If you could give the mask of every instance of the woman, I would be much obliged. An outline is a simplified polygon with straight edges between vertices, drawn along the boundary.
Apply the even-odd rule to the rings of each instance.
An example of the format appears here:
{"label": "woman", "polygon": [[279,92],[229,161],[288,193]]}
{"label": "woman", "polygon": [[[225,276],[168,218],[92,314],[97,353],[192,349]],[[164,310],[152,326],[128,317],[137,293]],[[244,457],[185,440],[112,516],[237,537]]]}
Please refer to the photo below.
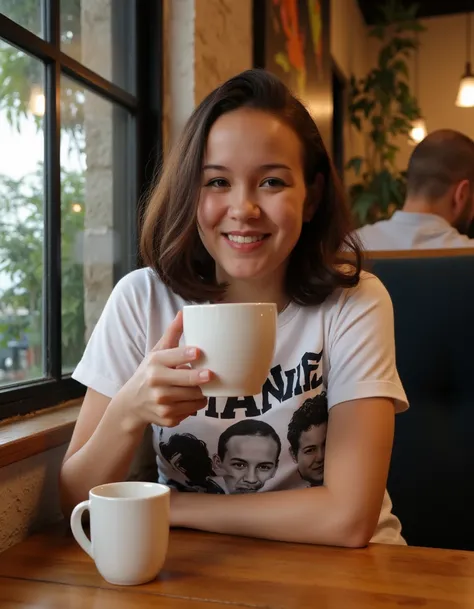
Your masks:
{"label": "woman", "polygon": [[[395,365],[392,303],[378,279],[361,271],[360,251],[350,237],[350,220],[337,179],[315,123],[306,110],[277,78],[263,71],[251,70],[229,80],[208,96],[192,114],[151,195],[142,230],[141,251],[148,267],[132,272],[116,285],[73,376],[89,388],[61,472],[61,489],[65,511],[84,499],[93,485],[124,479],[147,424],[152,423],[160,482],[173,481],[173,465],[160,453],[160,441],[167,443],[173,434],[190,434],[204,442],[215,465],[216,483],[226,494],[172,492],[171,523],[175,526],[288,541],[358,547],[373,541],[404,543],[385,488],[393,438],[395,412],[408,407]],[[272,370],[259,396],[205,400],[200,387],[212,378],[212,371],[192,371],[188,364],[200,356],[196,348],[180,346],[184,304],[208,302],[276,302],[279,310],[277,342]],[[320,409],[322,399],[326,400],[328,422],[307,417],[308,399]],[[305,417],[292,416],[305,403]],[[341,258],[348,250],[352,261]]]}

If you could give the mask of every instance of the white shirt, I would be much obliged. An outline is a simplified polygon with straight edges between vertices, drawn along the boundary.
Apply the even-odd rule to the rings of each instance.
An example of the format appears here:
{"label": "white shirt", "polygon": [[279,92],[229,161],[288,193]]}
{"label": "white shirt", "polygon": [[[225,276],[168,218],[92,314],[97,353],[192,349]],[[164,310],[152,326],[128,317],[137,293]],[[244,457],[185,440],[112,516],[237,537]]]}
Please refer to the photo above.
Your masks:
{"label": "white shirt", "polygon": [[[277,341],[272,368],[260,395],[237,398],[209,398],[207,407],[174,428],[152,427],[160,482],[182,490],[216,493],[269,491],[322,485],[326,423],[298,429],[298,449],[292,453],[288,436],[289,424],[295,411],[305,403],[310,411],[318,403],[328,409],[341,402],[359,398],[386,397],[394,399],[397,412],[409,407],[395,365],[393,309],[390,298],[381,281],[365,272],[358,286],[351,289],[338,289],[320,306],[301,307],[292,303],[278,317]],[[150,269],[139,269],[124,277],[113,290],[73,377],[85,385],[112,398],[133,374],[148,351],[154,347],[179,310],[187,303],[168,289]],[[391,502],[386,492],[374,542],[403,543],[399,521],[391,512]]]}
{"label": "white shirt", "polygon": [[355,231],[366,250],[403,250],[426,249],[461,248],[474,247],[474,239],[470,239],[453,227],[444,219],[436,214],[396,211],[390,219],[377,222],[371,225],[367,225]]}

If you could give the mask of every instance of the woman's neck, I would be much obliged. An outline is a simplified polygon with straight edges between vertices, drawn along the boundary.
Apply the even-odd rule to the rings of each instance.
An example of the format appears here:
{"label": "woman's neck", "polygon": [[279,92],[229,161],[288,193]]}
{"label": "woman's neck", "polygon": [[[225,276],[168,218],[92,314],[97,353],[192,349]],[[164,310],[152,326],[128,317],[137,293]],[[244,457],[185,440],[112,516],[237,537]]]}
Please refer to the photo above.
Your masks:
{"label": "woman's neck", "polygon": [[247,281],[233,280],[228,283],[228,287],[224,298],[224,302],[233,303],[260,302],[265,302],[276,303],[279,312],[286,308],[290,299],[281,286],[267,284],[263,281]]}

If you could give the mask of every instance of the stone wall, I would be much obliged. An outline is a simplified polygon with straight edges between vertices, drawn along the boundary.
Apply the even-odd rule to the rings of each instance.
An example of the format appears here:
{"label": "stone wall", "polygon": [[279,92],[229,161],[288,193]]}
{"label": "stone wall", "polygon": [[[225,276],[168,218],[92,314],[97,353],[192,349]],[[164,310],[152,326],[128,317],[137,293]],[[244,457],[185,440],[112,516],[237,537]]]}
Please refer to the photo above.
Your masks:
{"label": "stone wall", "polygon": [[[87,169],[85,173],[85,220],[83,246],[84,266],[84,288],[85,302],[84,309],[86,336],[87,341],[98,320],[113,287],[114,255],[114,236],[113,163],[113,105],[92,92],[85,91],[84,114],[85,146]],[[112,80],[112,0],[81,0],[81,61],[107,78]]]}
{"label": "stone wall", "polygon": [[164,129],[164,146],[165,152],[175,140],[195,106],[218,85],[235,74],[252,67],[252,0],[165,0],[164,9],[164,86],[165,91],[163,125]]}
{"label": "stone wall", "polygon": [[9,465],[0,469],[0,552],[21,541],[33,531],[45,525],[58,521],[62,518],[59,501],[58,480],[61,463],[67,447],[62,446]]}

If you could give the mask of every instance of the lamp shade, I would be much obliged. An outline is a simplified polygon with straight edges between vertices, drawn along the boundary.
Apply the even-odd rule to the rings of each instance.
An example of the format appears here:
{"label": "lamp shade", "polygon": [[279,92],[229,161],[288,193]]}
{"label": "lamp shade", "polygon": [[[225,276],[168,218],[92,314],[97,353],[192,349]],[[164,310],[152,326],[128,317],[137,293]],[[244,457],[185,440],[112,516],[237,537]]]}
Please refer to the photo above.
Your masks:
{"label": "lamp shade", "polygon": [[470,62],[467,62],[465,72],[461,80],[456,101],[456,106],[461,107],[474,107],[474,75],[472,74]]}

